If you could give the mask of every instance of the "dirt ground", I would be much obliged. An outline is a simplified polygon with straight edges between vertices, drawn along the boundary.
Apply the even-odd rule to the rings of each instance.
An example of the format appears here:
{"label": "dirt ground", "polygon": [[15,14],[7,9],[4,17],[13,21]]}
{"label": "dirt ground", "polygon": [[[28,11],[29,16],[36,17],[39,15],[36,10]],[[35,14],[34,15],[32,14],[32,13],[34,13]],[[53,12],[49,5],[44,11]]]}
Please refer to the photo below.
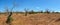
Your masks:
{"label": "dirt ground", "polygon": [[[12,16],[13,20],[11,23],[11,25],[60,25],[60,14],[50,13],[51,14],[43,13],[33,14],[29,14],[26,16],[24,16],[24,14],[17,13],[19,14],[14,13]],[[0,14],[0,25],[7,25],[6,22],[6,20],[8,15],[6,14]]]}

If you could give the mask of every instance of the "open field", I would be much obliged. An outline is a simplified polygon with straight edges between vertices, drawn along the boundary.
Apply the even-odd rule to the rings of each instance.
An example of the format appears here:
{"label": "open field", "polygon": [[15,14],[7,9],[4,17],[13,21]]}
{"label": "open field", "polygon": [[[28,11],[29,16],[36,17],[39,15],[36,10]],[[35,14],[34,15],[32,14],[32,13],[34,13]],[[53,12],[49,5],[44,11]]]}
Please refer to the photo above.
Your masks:
{"label": "open field", "polygon": [[[43,13],[33,14],[29,14],[26,16],[24,16],[24,14],[17,13],[19,14],[13,13],[12,18],[13,18],[13,22],[12,20],[11,25],[60,25],[60,14],[54,13],[46,14],[48,13]],[[7,16],[9,15],[5,14],[0,14],[0,25],[7,25],[6,22]]]}

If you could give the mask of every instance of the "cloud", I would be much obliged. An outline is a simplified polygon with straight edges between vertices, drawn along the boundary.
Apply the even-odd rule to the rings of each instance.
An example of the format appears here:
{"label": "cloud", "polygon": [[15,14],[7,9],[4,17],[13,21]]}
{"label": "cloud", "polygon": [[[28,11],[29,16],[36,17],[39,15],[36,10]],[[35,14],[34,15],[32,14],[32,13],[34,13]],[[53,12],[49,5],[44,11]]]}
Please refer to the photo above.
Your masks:
{"label": "cloud", "polygon": [[38,9],[40,9],[40,7],[35,7]]}
{"label": "cloud", "polygon": [[40,7],[35,7],[36,9],[34,10],[39,11],[40,9]]}

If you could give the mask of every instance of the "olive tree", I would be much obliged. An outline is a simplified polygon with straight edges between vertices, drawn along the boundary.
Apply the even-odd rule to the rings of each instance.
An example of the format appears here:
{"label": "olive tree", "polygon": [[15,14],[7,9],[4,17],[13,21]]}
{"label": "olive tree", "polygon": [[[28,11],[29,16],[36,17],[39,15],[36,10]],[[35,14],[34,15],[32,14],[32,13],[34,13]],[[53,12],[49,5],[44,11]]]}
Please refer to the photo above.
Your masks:
{"label": "olive tree", "polygon": [[45,9],[47,10],[44,12],[49,14],[50,13],[49,9]]}
{"label": "olive tree", "polygon": [[28,9],[26,8],[24,9],[25,13],[25,15],[26,17],[28,13]]}
{"label": "olive tree", "polygon": [[12,16],[13,12],[13,10],[15,7],[15,0],[13,3],[13,7],[11,8],[5,8],[8,14],[6,22],[8,25],[11,25],[11,23],[13,20]]}

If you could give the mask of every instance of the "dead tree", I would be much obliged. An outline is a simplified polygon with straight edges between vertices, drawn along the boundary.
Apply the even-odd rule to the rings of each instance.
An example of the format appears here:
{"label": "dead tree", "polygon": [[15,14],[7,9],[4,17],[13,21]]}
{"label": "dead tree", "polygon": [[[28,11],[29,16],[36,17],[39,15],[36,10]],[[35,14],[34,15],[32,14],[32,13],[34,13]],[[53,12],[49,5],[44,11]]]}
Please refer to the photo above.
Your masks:
{"label": "dead tree", "polygon": [[29,13],[29,14],[33,14],[36,13],[36,11],[35,13],[32,9]]}
{"label": "dead tree", "polygon": [[11,16],[12,16],[13,12],[12,14],[12,11],[14,7],[11,9],[10,8],[10,12],[8,8],[6,10],[7,15],[8,14],[6,22],[8,25],[11,25],[11,21],[13,20]]}
{"label": "dead tree", "polygon": [[11,23],[13,20],[11,16],[12,16],[13,12],[13,8],[15,8],[15,0],[13,3],[13,6],[10,10],[9,12],[7,8],[7,10],[8,14],[6,22],[8,25],[11,25]]}
{"label": "dead tree", "polygon": [[42,9],[40,12],[41,13],[43,13]]}
{"label": "dead tree", "polygon": [[25,8],[25,15],[26,17],[28,13],[28,9]]}
{"label": "dead tree", "polygon": [[49,9],[45,9],[47,10],[44,12],[49,14],[50,13]]}
{"label": "dead tree", "polygon": [[11,25],[12,18],[11,15],[12,17],[12,12],[9,12],[9,15],[8,15],[6,23],[10,25]]}

